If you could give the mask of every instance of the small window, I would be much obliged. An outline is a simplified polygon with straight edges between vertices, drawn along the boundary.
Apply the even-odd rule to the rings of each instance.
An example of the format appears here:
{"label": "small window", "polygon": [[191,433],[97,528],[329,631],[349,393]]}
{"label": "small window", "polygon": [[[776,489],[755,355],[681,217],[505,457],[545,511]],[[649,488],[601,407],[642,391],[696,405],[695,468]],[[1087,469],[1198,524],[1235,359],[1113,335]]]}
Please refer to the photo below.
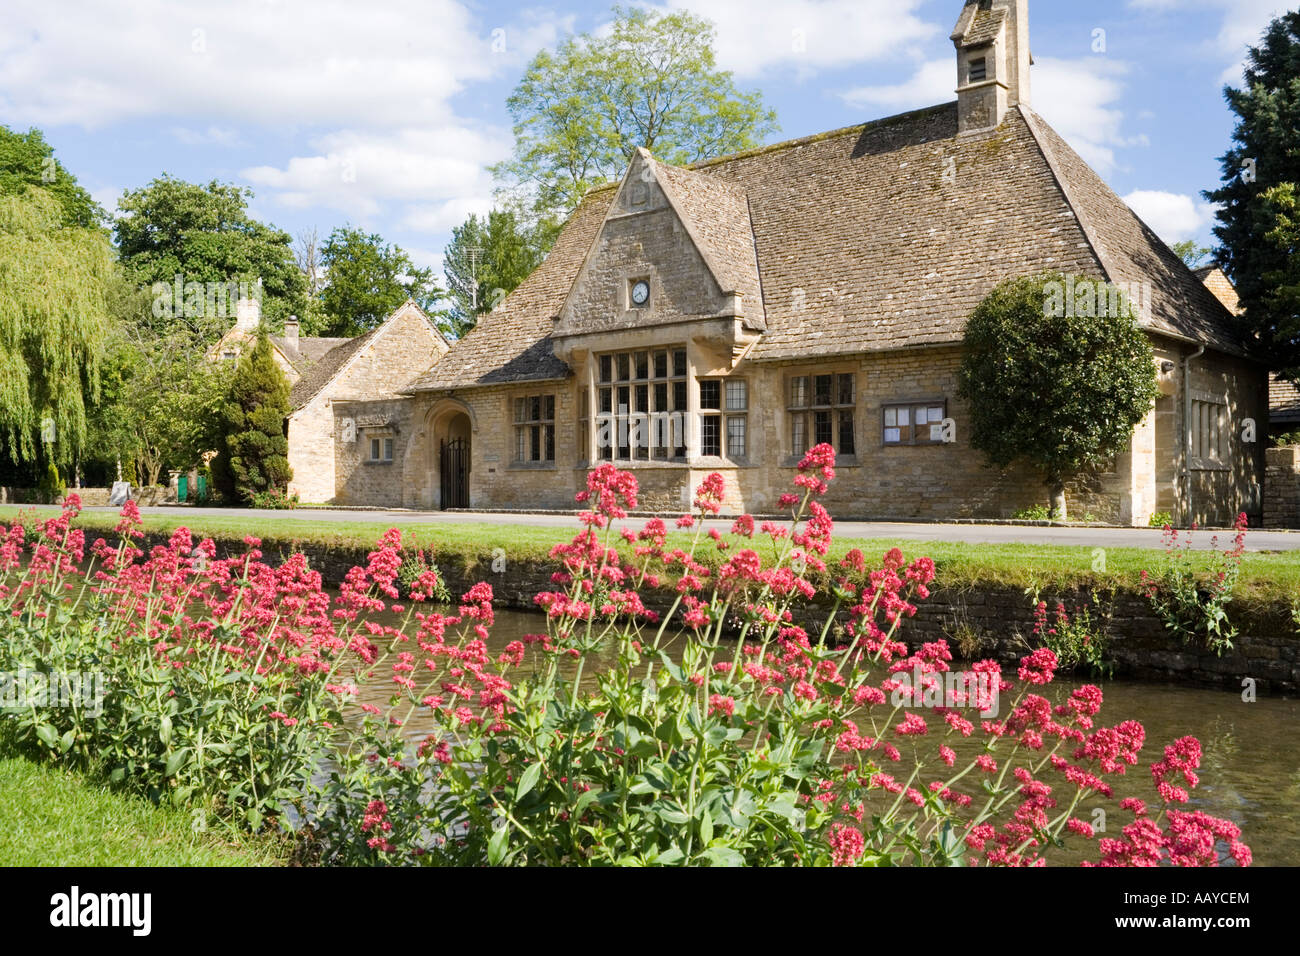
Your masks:
{"label": "small window", "polygon": [[385,438],[383,444],[383,461],[390,462],[393,460],[394,442],[392,438]]}
{"label": "small window", "polygon": [[882,409],[882,443],[886,445],[918,445],[943,443],[943,423],[946,417],[946,401],[936,402],[894,403],[884,405]]}
{"label": "small window", "polygon": [[555,395],[538,395],[516,398],[514,411],[515,437],[515,462],[520,463],[554,462],[555,430],[554,426],[555,412]]}
{"label": "small window", "polygon": [[983,81],[987,79],[987,59],[982,57],[970,60],[969,68],[970,78],[970,82],[974,83]]}
{"label": "small window", "polygon": [[370,457],[372,461],[376,461],[380,460],[380,439],[374,437],[370,442]]}
{"label": "small window", "polygon": [[1225,402],[1205,400],[1195,397],[1191,403],[1191,416],[1192,458],[1206,464],[1222,464],[1228,460],[1227,437],[1228,406]]}
{"label": "small window", "polygon": [[722,380],[704,380],[699,382],[701,438],[700,454],[705,457],[727,457],[733,459],[743,459],[747,453],[748,382],[743,379]]}
{"label": "small window", "polygon": [[831,444],[839,455],[856,455],[855,409],[856,395],[856,376],[850,373],[798,375],[789,378],[789,412],[791,451],[795,456],[802,456],[812,447],[819,444]]}
{"label": "small window", "polygon": [[394,438],[374,437],[369,440],[369,461],[377,463],[392,463],[394,454]]}

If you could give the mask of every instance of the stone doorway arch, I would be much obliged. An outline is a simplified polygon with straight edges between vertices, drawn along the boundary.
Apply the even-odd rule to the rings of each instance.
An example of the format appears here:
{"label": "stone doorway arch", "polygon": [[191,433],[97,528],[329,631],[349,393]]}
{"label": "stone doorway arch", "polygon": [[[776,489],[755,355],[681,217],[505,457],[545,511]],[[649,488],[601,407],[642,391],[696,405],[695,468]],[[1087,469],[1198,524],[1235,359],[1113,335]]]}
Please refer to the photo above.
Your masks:
{"label": "stone doorway arch", "polygon": [[469,409],[458,401],[445,399],[436,403],[430,411],[427,421],[428,449],[425,465],[432,507],[441,510],[472,507],[470,480],[472,465],[473,419]]}

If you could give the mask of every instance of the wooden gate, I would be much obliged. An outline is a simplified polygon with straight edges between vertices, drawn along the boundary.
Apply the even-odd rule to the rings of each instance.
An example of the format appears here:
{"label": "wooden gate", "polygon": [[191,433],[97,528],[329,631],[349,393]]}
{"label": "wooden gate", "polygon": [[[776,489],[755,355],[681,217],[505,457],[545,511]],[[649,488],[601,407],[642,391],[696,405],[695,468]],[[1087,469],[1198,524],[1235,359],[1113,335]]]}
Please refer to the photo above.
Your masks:
{"label": "wooden gate", "polygon": [[443,510],[451,508],[469,508],[468,478],[470,463],[470,449],[468,440],[462,438],[449,441],[443,440],[440,444],[441,496],[441,506]]}

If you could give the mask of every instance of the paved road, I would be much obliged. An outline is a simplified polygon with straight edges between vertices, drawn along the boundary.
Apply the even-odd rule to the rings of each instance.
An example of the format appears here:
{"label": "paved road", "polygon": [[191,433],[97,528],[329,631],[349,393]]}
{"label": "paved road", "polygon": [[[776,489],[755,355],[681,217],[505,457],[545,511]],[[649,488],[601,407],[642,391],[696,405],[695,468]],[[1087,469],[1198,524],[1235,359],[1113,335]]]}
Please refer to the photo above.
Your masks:
{"label": "paved road", "polygon": [[[1009,544],[1070,545],[1086,547],[1130,547],[1162,549],[1162,534],[1156,529],[1096,528],[1058,528],[1010,525],[931,524],[900,522],[845,522],[836,522],[837,537],[878,538],[980,544]],[[274,513],[274,519],[289,522],[301,520],[406,525],[466,524],[513,524],[530,527],[575,528],[575,518],[570,514],[453,513],[394,510],[340,510],[308,508]],[[1251,530],[1245,544],[1250,551],[1300,551],[1300,532]],[[241,512],[218,508],[162,506],[142,509],[143,514],[192,519],[202,516],[229,517]],[[1209,549],[1212,536],[1217,533],[1222,547],[1231,539],[1231,532],[1202,531],[1193,535],[1193,547]],[[630,519],[630,526],[639,528],[644,519]],[[264,521],[273,515],[264,511],[257,516]],[[725,530],[730,521],[715,523]]]}

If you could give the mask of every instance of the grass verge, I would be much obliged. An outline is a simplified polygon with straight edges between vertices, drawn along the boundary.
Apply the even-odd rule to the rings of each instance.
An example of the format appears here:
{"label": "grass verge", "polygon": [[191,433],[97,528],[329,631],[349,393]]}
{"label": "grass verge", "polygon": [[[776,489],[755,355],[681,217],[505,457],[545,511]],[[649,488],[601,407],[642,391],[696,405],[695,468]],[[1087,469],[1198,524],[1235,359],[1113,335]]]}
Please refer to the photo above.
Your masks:
{"label": "grass verge", "polygon": [[[1107,548],[1101,557],[1093,547],[1031,544],[994,544],[886,539],[837,538],[830,557],[834,562],[855,547],[872,559],[897,546],[909,559],[926,554],[935,561],[939,586],[960,590],[979,586],[1064,588],[1099,587],[1136,590],[1142,570],[1156,571],[1163,563],[1163,553],[1153,548]],[[239,541],[248,534],[262,539],[268,556],[306,546],[328,549],[369,549],[390,525],[380,522],[342,522],[278,517],[268,514],[233,510],[229,515],[182,517],[146,515],[145,530],[162,534],[186,525],[196,536]],[[571,529],[503,524],[401,524],[406,546],[432,551],[440,565],[478,566],[488,564],[494,548],[503,548],[509,561],[546,561],[552,546],[571,537],[578,527],[576,518]],[[1285,552],[1248,552],[1243,559],[1235,597],[1244,603],[1291,603],[1300,592],[1300,550]],[[84,512],[76,523],[92,534],[110,532],[118,518],[109,512]],[[53,515],[58,509],[0,505],[0,522],[11,522],[20,516]],[[1214,553],[1202,551],[1192,553],[1193,565],[1208,574],[1213,568]],[[668,545],[688,547],[691,534],[672,531]],[[704,538],[700,558],[707,563],[717,558],[711,543]],[[1221,547],[1230,542],[1231,532],[1218,532]],[[754,546],[761,551],[765,536],[757,535]],[[638,529],[643,521],[633,519],[628,526]],[[1197,532],[1198,538],[1208,537],[1213,532]]]}
{"label": "grass verge", "polygon": [[273,848],[252,838],[238,845],[224,845],[213,835],[193,832],[188,814],[154,805],[141,798],[108,790],[63,769],[41,766],[22,758],[0,759],[0,866],[195,866],[212,867],[281,865],[284,861]]}

